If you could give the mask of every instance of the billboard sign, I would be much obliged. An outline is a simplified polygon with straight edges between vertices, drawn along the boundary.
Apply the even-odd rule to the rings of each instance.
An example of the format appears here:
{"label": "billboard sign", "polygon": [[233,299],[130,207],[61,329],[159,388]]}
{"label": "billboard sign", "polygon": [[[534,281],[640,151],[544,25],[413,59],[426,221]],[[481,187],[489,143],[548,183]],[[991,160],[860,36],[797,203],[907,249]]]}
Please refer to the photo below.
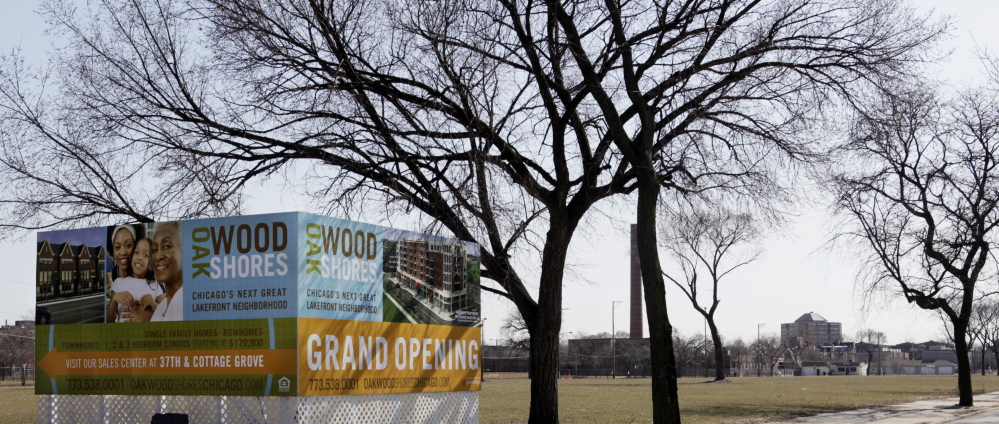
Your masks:
{"label": "billboard sign", "polygon": [[38,307],[50,312],[50,324],[36,327],[36,394],[236,395],[279,396],[478,390],[480,378],[481,319],[479,313],[478,246],[471,243],[306,213],[273,214],[139,224],[38,233],[37,268]]}

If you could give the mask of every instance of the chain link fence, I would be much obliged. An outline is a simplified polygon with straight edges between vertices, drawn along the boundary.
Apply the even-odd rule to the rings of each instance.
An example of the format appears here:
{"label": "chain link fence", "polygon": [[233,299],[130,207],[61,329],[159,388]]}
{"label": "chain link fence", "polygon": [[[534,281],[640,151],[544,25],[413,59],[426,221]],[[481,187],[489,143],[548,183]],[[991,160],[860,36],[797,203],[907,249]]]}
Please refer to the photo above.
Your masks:
{"label": "chain link fence", "polygon": [[176,413],[187,414],[191,423],[382,423],[387,424],[420,422],[435,423],[478,424],[479,391],[461,391],[455,392],[361,395],[289,397],[185,396],[116,396],[48,395],[39,396],[37,423],[83,423],[128,424],[150,422],[155,413]]}
{"label": "chain link fence", "polygon": [[29,366],[14,366],[0,367],[0,386],[34,386],[35,377],[33,364]]}

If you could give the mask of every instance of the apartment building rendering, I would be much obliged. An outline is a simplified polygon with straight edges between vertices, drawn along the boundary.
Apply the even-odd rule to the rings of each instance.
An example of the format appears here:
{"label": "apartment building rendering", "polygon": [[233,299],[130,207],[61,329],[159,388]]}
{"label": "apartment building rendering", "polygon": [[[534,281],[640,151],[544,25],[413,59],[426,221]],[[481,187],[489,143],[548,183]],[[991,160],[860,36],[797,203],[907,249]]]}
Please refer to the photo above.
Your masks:
{"label": "apartment building rendering", "polygon": [[449,313],[463,309],[471,303],[466,278],[467,248],[464,243],[444,240],[405,239],[398,241],[393,252],[387,253],[385,272],[394,272],[399,281],[404,282],[407,288],[428,300],[439,311]]}

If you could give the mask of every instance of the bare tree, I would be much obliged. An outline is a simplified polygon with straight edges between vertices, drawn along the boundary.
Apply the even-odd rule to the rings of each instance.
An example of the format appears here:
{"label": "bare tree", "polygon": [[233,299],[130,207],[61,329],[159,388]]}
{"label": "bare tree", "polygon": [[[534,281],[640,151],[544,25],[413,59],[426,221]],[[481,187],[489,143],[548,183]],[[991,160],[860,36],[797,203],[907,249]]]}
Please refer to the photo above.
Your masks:
{"label": "bare tree", "polygon": [[990,253],[994,229],[999,222],[999,176],[996,172],[999,144],[999,110],[994,93],[987,89],[967,92],[948,102],[940,100],[932,93],[916,85],[897,89],[859,117],[840,158],[845,166],[835,177],[839,211],[854,224],[848,234],[862,242],[869,272],[868,284],[871,289],[896,292],[921,308],[938,311],[946,317],[954,340],[958,361],[959,405],[973,405],[968,339],[968,328],[973,314],[977,282],[992,273]]}
{"label": "bare tree", "polygon": [[753,344],[753,349],[756,353],[760,361],[758,365],[760,369],[765,365],[769,370],[770,376],[774,376],[774,368],[776,367],[777,361],[783,354],[787,348],[778,335],[770,333],[764,335]]}
{"label": "bare tree", "polygon": [[505,341],[505,345],[517,350],[530,351],[530,340],[529,329],[520,314],[513,310],[507,317],[500,328],[501,334],[503,334]]}
{"label": "bare tree", "polygon": [[882,349],[882,345],[887,341],[886,337],[884,333],[873,329],[860,329],[856,336],[859,347],[867,354],[868,362],[868,375],[872,374],[874,370],[875,356],[877,353],[877,368],[880,370],[882,359],[880,353]]}
{"label": "bare tree", "polygon": [[918,50],[939,33],[899,4],[874,1],[827,3],[802,0],[764,2],[731,0],[666,2],[644,1],[627,2],[545,1],[546,11],[570,52],[582,89],[590,91],[607,136],[636,174],[638,246],[651,341],[653,417],[655,423],[680,422],[670,324],[665,297],[665,282],[657,255],[656,212],[663,188],[685,196],[721,187],[737,191],[778,195],[783,189],[773,168],[813,157],[807,134],[832,98],[850,98],[858,88],[902,76],[906,64],[923,59]]}
{"label": "bare tree", "polygon": [[678,370],[682,370],[696,364],[698,361],[699,354],[703,349],[705,342],[703,335],[695,333],[689,336],[685,336],[677,330],[673,334],[672,344],[674,351],[674,356],[676,359],[676,365]]}
{"label": "bare tree", "polygon": [[993,356],[994,362],[999,368],[999,302],[993,297],[989,297],[976,304],[976,308],[979,308],[981,328],[982,340],[983,347],[991,352]]}
{"label": "bare tree", "polygon": [[743,356],[748,354],[749,348],[741,337],[728,342],[725,347],[727,348],[730,359],[729,363],[725,365],[726,370],[734,369],[739,370],[735,376],[741,376],[741,372],[743,368]]}
{"label": "bare tree", "polygon": [[993,296],[985,296],[975,302],[968,328],[969,347],[975,347],[977,342],[980,352],[980,365],[981,375],[986,375],[986,354],[990,344],[994,341],[992,334],[997,332],[996,327],[999,327],[999,308],[995,299]]}
{"label": "bare tree", "polygon": [[[751,215],[747,213],[739,213],[723,208],[710,209],[699,207],[692,208],[674,212],[665,221],[660,237],[665,248],[679,265],[682,275],[672,275],[667,272],[663,275],[682,290],[695,309],[704,317],[710,330],[716,365],[715,381],[724,380],[726,374],[723,365],[724,354],[720,332],[714,317],[719,304],[719,282],[733,271],[758,259],[762,251],[755,245],[759,242],[760,234]],[[705,301],[698,297],[707,290],[709,298]]]}
{"label": "bare tree", "polygon": [[[633,172],[614,152],[577,77],[563,67],[568,49],[545,15],[535,13],[535,5],[501,1],[484,4],[412,1],[384,3],[353,0],[229,1],[107,0],[82,10],[61,2],[49,2],[45,14],[68,44],[54,59],[55,96],[30,89],[47,82],[45,73],[31,73],[16,57],[6,59],[0,78],[0,109],[3,113],[1,174],[21,187],[0,200],[4,228],[18,229],[229,214],[240,210],[246,185],[273,176],[289,175],[289,182],[315,197],[319,210],[352,215],[373,210],[391,218],[418,213],[428,232],[441,232],[482,245],[481,276],[498,284],[482,288],[512,300],[530,331],[532,380],[530,422],[558,422],[558,347],[564,270],[569,243],[587,211],[600,199],[632,190]],[[515,268],[516,259],[540,254],[536,298]]]}
{"label": "bare tree", "polygon": [[15,370],[20,374],[21,385],[25,386],[27,382],[27,376],[28,366],[34,364],[35,360],[34,349],[35,321],[30,314],[25,314],[22,319],[17,321],[12,325],[6,324],[0,328],[0,379],[1,381],[5,372],[3,368],[8,367],[13,377]]}

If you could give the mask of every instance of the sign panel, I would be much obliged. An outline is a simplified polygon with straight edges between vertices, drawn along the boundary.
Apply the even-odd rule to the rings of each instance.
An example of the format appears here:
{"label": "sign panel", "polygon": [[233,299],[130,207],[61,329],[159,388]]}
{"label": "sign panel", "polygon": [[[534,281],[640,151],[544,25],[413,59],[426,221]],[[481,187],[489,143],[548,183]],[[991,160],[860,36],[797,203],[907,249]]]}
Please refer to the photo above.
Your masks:
{"label": "sign panel", "polygon": [[183,322],[170,322],[121,325],[51,325],[36,327],[36,394],[232,395],[251,396],[279,396],[296,394],[296,321],[292,318]]}
{"label": "sign panel", "polygon": [[380,245],[381,227],[349,221],[302,213],[298,231],[302,236],[299,243],[299,263],[300,317],[325,318],[348,320],[382,321],[382,291],[380,283],[382,276],[382,250]]}
{"label": "sign panel", "polygon": [[211,320],[241,318],[283,318],[296,316],[297,290],[297,273],[295,247],[298,233],[296,227],[298,214],[294,213],[275,214],[183,221],[187,242],[184,249],[184,257],[189,258],[184,267],[188,294],[186,301],[189,306],[185,312],[185,320]]}
{"label": "sign panel", "polygon": [[472,243],[311,214],[283,213],[274,214],[136,224],[38,233],[37,288],[39,312],[50,320],[36,329],[37,394],[236,395],[275,396],[479,390],[481,332],[478,246]]}
{"label": "sign panel", "polygon": [[481,383],[481,328],[300,318],[299,323],[299,393],[303,395],[322,395],[479,390]]}

